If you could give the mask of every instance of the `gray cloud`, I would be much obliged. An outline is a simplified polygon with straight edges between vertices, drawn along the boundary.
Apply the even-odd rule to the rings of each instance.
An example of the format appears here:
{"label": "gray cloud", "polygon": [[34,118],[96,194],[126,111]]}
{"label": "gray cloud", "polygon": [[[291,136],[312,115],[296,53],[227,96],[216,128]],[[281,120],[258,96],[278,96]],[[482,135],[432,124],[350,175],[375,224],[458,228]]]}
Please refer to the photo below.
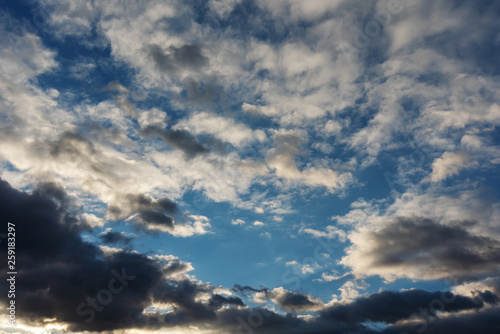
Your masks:
{"label": "gray cloud", "polygon": [[105,244],[119,244],[130,245],[133,238],[129,236],[123,232],[108,231],[100,236],[100,240]]}
{"label": "gray cloud", "polygon": [[138,213],[138,227],[143,227],[147,232],[153,226],[165,227],[172,230],[174,229],[174,220],[173,215],[178,214],[179,210],[176,204],[167,198],[154,199],[150,196],[142,194],[126,194],[119,199],[116,204],[109,206],[108,211],[114,219],[119,219],[131,213]]}
{"label": "gray cloud", "polygon": [[347,249],[347,254],[340,263],[353,268],[354,274],[359,275],[377,274],[389,279],[397,277],[404,277],[426,279],[442,279],[473,280],[486,273],[496,273],[500,266],[500,240],[478,235],[470,232],[476,223],[470,221],[458,222],[446,225],[436,220],[421,217],[405,218],[401,217],[393,220],[380,229],[376,230],[364,228],[349,235],[353,245]]}
{"label": "gray cloud", "polygon": [[[69,197],[54,185],[42,186],[31,194],[13,189],[5,181],[0,181],[0,212],[5,219],[16,224],[16,232],[23,236],[17,240],[16,257],[23,265],[18,272],[16,283],[16,306],[23,310],[18,316],[31,325],[40,326],[44,319],[51,318],[69,326],[69,330],[76,331],[90,330],[98,332],[132,328],[157,329],[193,325],[222,332],[249,331],[262,334],[307,333],[344,333],[349,332],[359,334],[378,333],[366,328],[362,323],[369,321],[392,323],[400,319],[408,319],[421,307],[426,307],[432,300],[443,297],[441,292],[432,293],[419,290],[400,292],[382,292],[358,299],[350,304],[333,306],[319,313],[319,318],[305,321],[292,314],[281,315],[263,308],[247,308],[239,297],[219,295],[211,284],[190,279],[177,275],[190,269],[190,265],[172,257],[149,257],[136,252],[120,251],[105,253],[98,247],[81,239],[77,219],[64,210]],[[495,333],[491,329],[498,325],[498,308],[494,307],[499,297],[490,292],[482,292],[473,297],[445,294],[447,299],[454,299],[443,309],[445,313],[476,309],[477,313],[439,319],[431,311],[430,316],[436,318],[429,323],[429,328],[435,328],[442,334],[467,332],[455,330],[462,324],[481,333]],[[113,295],[113,299],[90,317],[91,307],[85,304],[109,285],[113,270],[133,278],[121,292]],[[283,307],[293,308],[310,304],[311,297],[294,292],[279,294],[266,288],[257,289],[236,285],[236,291],[273,294]],[[174,307],[169,313],[144,312],[153,303],[168,303]],[[129,196],[138,208],[150,207],[155,202],[144,196]],[[0,301],[6,302],[6,286],[2,286]],[[0,255],[6,257],[6,243],[1,243]],[[171,203],[156,204],[173,211]],[[388,327],[383,333],[393,333],[393,327]],[[202,295],[209,296],[204,303]],[[5,280],[6,276],[2,274],[0,279]],[[486,308],[488,302],[492,308]]]}
{"label": "gray cloud", "polygon": [[198,70],[208,64],[208,58],[203,55],[202,48],[198,45],[187,44],[180,47],[171,46],[165,50],[158,45],[152,44],[146,48],[149,56],[150,56],[161,71],[169,73],[175,72],[181,69]]}
{"label": "gray cloud", "polygon": [[475,312],[459,315],[451,315],[447,317],[421,321],[414,325],[406,325],[392,326],[382,331],[380,334],[400,334],[405,332],[410,333],[446,334],[468,334],[472,333],[491,334],[495,334],[499,332],[500,328],[500,308],[496,307],[479,312]]}
{"label": "gray cloud", "polygon": [[[377,322],[394,323],[400,320],[407,319],[413,315],[418,316],[420,310],[427,309],[428,316],[436,316],[435,310],[428,309],[435,301],[439,301],[440,305],[444,305],[444,311],[434,305],[437,309],[447,312],[455,312],[463,310],[477,310],[483,308],[486,302],[496,302],[487,294],[471,298],[460,296],[456,296],[449,292],[429,292],[421,290],[410,290],[401,292],[385,291],[359,298],[348,304],[335,305],[321,312],[319,318],[335,322],[360,323],[367,321]],[[449,303],[445,303],[441,300],[452,301]]]}
{"label": "gray cloud", "polygon": [[171,145],[176,148],[181,150],[188,158],[192,158],[198,155],[208,153],[209,149],[200,143],[192,134],[187,131],[183,130],[168,130],[153,126],[149,126],[142,130],[142,134],[145,136],[160,136],[167,144]]}

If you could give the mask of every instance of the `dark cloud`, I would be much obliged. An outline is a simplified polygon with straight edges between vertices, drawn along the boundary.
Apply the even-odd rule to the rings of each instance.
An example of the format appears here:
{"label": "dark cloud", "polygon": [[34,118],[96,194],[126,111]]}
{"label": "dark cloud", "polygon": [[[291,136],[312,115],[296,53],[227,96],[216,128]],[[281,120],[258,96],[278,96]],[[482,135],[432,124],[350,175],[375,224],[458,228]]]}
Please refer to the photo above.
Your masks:
{"label": "dark cloud", "polygon": [[370,247],[361,249],[355,244],[348,251],[348,255],[342,260],[344,264],[351,266],[358,270],[368,270],[375,273],[379,268],[385,273],[390,267],[395,274],[407,274],[411,277],[421,278],[454,279],[458,281],[475,280],[488,273],[495,274],[500,267],[500,241],[489,237],[476,235],[471,232],[476,223],[471,221],[465,221],[443,224],[437,220],[419,217],[401,217],[394,219],[378,231],[366,230],[359,232],[359,242],[362,243],[369,240]]}
{"label": "dark cloud", "polygon": [[[358,299],[350,304],[334,306],[320,312],[318,318],[306,321],[292,314],[282,315],[263,308],[248,308],[239,297],[217,294],[213,285],[188,278],[180,274],[192,269],[190,265],[170,256],[146,256],[137,252],[119,251],[108,253],[82,239],[78,219],[64,210],[70,199],[53,184],[41,186],[30,194],[14,189],[0,179],[0,214],[3,220],[15,223],[17,236],[16,257],[20,264],[16,281],[16,306],[20,311],[17,316],[34,326],[41,326],[44,319],[50,318],[68,325],[71,331],[100,331],[135,328],[157,329],[192,325],[221,332],[276,334],[293,333],[377,333],[362,324],[368,321],[392,323],[398,320],[411,318],[423,308],[428,308],[434,300],[443,299],[443,293],[417,290],[398,292],[382,292]],[[493,333],[498,327],[498,296],[488,291],[484,291],[472,297],[444,294],[446,301],[443,312],[450,315],[447,319],[439,319],[429,309],[429,328],[437,328],[429,333],[464,333],[468,332]],[[291,309],[310,306],[314,302],[309,295],[284,290],[263,288],[259,289],[236,285],[234,290],[243,293],[264,292],[281,307]],[[154,206],[173,211],[177,208],[168,201],[154,201],[148,196],[129,196],[137,210]],[[171,305],[172,311],[167,313],[145,312],[153,303],[165,303]],[[1,285],[0,300],[4,304],[7,300],[6,285]],[[452,312],[474,310],[474,314],[459,316]],[[6,243],[1,242],[0,257],[6,257]],[[395,327],[388,327],[384,331],[389,334]],[[6,281],[5,270],[0,279]]]}
{"label": "dark cloud", "polygon": [[220,331],[224,333],[237,333],[276,334],[339,334],[343,333],[360,334],[373,334],[376,332],[366,329],[363,325],[342,323],[336,323],[313,320],[314,321],[305,321],[292,314],[281,315],[263,308],[237,309],[234,308],[230,309],[219,311],[216,327],[220,328]]}
{"label": "dark cloud", "polygon": [[245,305],[241,299],[237,297],[225,297],[221,295],[217,294],[214,295],[213,294],[209,301],[209,305],[213,307],[219,308],[225,305],[245,306]]}
{"label": "dark cloud", "polygon": [[[31,195],[12,189],[5,181],[0,181],[0,210],[2,219],[15,224],[18,237],[16,241],[16,261],[21,263],[16,280],[16,306],[24,311],[18,315],[29,321],[37,323],[46,318],[55,318],[59,321],[67,323],[72,327],[99,330],[126,327],[136,319],[140,318],[143,309],[148,305],[150,296],[149,289],[158,284],[162,278],[162,274],[155,262],[142,255],[125,252],[105,256],[99,248],[83,241],[78,233],[78,229],[71,219],[67,219],[63,208],[41,189],[34,191]],[[122,292],[113,296],[113,301],[101,312],[96,313],[94,320],[88,324],[84,321],[88,317],[77,314],[77,306],[89,298],[94,298],[100,290],[108,287],[109,282],[113,277],[112,270],[136,276]],[[2,243],[2,257],[7,252]],[[1,297],[4,303],[6,294],[4,290]],[[6,279],[3,274],[2,280]]]}
{"label": "dark cloud", "polygon": [[242,294],[243,296],[247,296],[247,293],[252,292],[252,293],[257,292],[269,292],[269,289],[266,288],[256,289],[252,287],[248,286],[244,286],[237,284],[236,283],[232,289],[234,292],[238,292]]}
{"label": "dark cloud", "polygon": [[61,136],[56,142],[52,143],[50,152],[53,157],[58,158],[66,157],[67,158],[79,158],[90,155],[96,154],[96,151],[92,142],[79,133],[69,132],[64,132]]}
{"label": "dark cloud", "polygon": [[280,308],[297,312],[303,312],[320,305],[316,301],[312,300],[311,296],[305,294],[301,294],[297,292],[291,292],[287,291],[283,296],[279,296],[276,300],[276,303]]}
{"label": "dark cloud", "polygon": [[485,303],[492,304],[497,304],[500,302],[500,298],[489,290],[486,291],[477,293],[478,297],[484,301]]}
{"label": "dark cloud", "polygon": [[151,225],[164,226],[169,228],[172,229],[174,228],[174,221],[173,217],[164,214],[164,213],[156,211],[150,210],[144,210],[139,213],[140,220],[141,219],[147,225]]}
{"label": "dark cloud", "polygon": [[382,334],[420,333],[431,334],[468,334],[472,333],[491,334],[495,334],[500,333],[500,308],[496,307],[479,312],[474,312],[458,315],[450,315],[446,317],[427,319],[412,325],[391,326],[380,333]]}
{"label": "dark cloud", "polygon": [[202,106],[205,108],[210,107],[214,107],[217,105],[228,106],[228,98],[223,89],[219,79],[215,75],[210,77],[207,77],[200,81],[196,79],[189,77],[183,80],[183,87],[187,95],[185,102],[198,106]]}
{"label": "dark cloud", "polygon": [[427,311],[424,313],[432,317],[436,315],[435,311],[454,312],[465,310],[477,310],[483,308],[485,300],[480,297],[472,298],[452,294],[451,292],[429,292],[421,290],[411,290],[401,292],[385,291],[356,299],[353,303],[335,305],[321,312],[319,317],[323,320],[327,320],[336,322],[357,323],[361,323],[366,321],[390,323],[394,323],[400,320],[407,319],[414,315],[419,316],[422,309]]}
{"label": "dark cloud", "polygon": [[181,69],[196,70],[200,69],[208,64],[208,58],[204,56],[201,47],[198,45],[187,44],[180,47],[171,46],[165,50],[158,45],[152,44],[147,47],[147,52],[161,71],[169,73],[175,72]]}
{"label": "dark cloud", "polygon": [[100,239],[103,243],[108,244],[120,244],[129,245],[132,241],[134,239],[123,232],[108,231],[103,234],[100,235]]}
{"label": "dark cloud", "polygon": [[323,304],[312,296],[308,294],[304,294],[294,291],[290,291],[280,288],[272,290],[265,288],[256,289],[249,286],[243,286],[236,284],[232,290],[246,297],[248,293],[260,293],[264,294],[258,297],[264,298],[273,302],[282,309],[286,311],[296,312],[307,312],[317,310],[323,307]]}
{"label": "dark cloud", "polygon": [[145,227],[146,231],[151,225],[166,227],[170,229],[174,229],[174,219],[172,215],[178,214],[179,210],[176,204],[168,198],[161,198],[156,200],[150,196],[143,194],[126,194],[121,199],[118,204],[111,205],[108,209],[109,213],[116,219],[122,218],[125,215],[122,213],[137,213],[140,226]]}
{"label": "dark cloud", "polygon": [[176,148],[181,150],[188,158],[192,158],[198,155],[208,153],[209,149],[200,143],[192,134],[187,131],[183,130],[167,130],[157,127],[153,126],[149,126],[142,130],[142,134],[145,136],[158,136],[162,138],[166,143]]}
{"label": "dark cloud", "polygon": [[[71,330],[89,330],[96,331],[149,326],[151,319],[142,313],[153,301],[168,300],[181,310],[190,315],[192,321],[215,312],[218,305],[203,304],[195,300],[200,292],[211,294],[213,287],[209,284],[204,284],[190,281],[172,282],[164,279],[169,276],[186,270],[189,266],[178,260],[153,259],[144,255],[133,252],[123,251],[107,254],[93,244],[83,241],[79,234],[80,230],[75,218],[69,219],[60,202],[53,200],[66,197],[60,191],[56,191],[51,187],[44,186],[29,194],[14,189],[0,179],[0,213],[3,221],[15,224],[18,237],[16,241],[16,260],[20,263],[16,283],[16,307],[22,311],[17,315],[28,322],[40,325],[44,318],[52,318],[69,325]],[[5,304],[7,292],[3,285],[0,299]],[[2,243],[0,255],[6,258],[6,243]],[[109,296],[113,297],[109,303],[100,303],[100,300],[109,301]],[[1,276],[1,280],[6,281],[5,270]],[[169,322],[163,322],[163,326],[170,326]],[[166,202],[157,205],[166,206]],[[123,287],[120,292],[114,291]]]}

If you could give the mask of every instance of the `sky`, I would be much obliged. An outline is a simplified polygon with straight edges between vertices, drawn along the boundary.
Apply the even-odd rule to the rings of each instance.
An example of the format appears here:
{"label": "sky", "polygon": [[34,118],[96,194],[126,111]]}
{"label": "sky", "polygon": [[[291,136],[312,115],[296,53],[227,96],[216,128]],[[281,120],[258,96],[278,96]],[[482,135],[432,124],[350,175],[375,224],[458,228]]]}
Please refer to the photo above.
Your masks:
{"label": "sky", "polygon": [[[177,333],[267,334],[296,333],[397,334],[500,333],[500,5],[499,1],[329,0],[105,0],[4,0],[0,2],[0,173],[1,333],[118,333],[122,334]],[[8,223],[15,224],[16,242],[15,326],[8,321],[7,244]]]}

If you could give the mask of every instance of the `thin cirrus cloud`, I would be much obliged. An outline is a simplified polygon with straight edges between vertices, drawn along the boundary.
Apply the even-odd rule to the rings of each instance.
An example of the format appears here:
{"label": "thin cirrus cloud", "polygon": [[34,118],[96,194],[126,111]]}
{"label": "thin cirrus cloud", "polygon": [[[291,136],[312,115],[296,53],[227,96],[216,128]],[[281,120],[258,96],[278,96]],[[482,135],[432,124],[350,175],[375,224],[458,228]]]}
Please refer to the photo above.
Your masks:
{"label": "thin cirrus cloud", "polygon": [[[0,206],[2,219],[16,223],[18,269],[16,296],[18,322],[24,331],[92,332],[307,333],[497,333],[499,327],[500,211],[498,175],[500,110],[498,65],[500,8],[496,2],[432,1],[380,1],[212,0],[205,2],[119,1],[93,2],[74,0],[63,6],[56,0],[4,6],[0,11]],[[115,294],[108,284],[119,275],[124,291]],[[20,330],[6,324],[0,331],[13,332]],[[0,304],[9,302],[2,292]]]}

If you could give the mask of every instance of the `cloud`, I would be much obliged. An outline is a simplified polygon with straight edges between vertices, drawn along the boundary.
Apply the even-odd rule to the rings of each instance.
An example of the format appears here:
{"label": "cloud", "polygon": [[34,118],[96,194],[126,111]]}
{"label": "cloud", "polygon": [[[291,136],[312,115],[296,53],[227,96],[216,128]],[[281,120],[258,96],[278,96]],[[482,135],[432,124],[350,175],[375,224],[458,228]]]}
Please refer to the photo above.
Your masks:
{"label": "cloud", "polygon": [[365,281],[361,281],[351,280],[353,281],[348,281],[342,284],[342,286],[338,289],[341,293],[341,300],[344,301],[349,300],[353,300],[361,296],[360,290],[365,290],[368,286]]}
{"label": "cloud", "polygon": [[103,232],[100,236],[101,241],[106,244],[119,244],[130,245],[130,244],[134,238],[128,235],[127,233],[123,232],[109,231],[105,231],[107,232]]}
{"label": "cloud", "polygon": [[[401,292],[382,292],[359,298],[348,304],[333,305],[326,308],[321,301],[307,294],[288,291],[282,288],[269,289],[234,286],[243,293],[251,292],[257,300],[269,300],[284,310],[296,313],[319,311],[320,318],[310,321],[302,320],[290,314],[285,316],[260,308],[247,308],[239,297],[218,294],[216,287],[185,276],[193,267],[172,256],[145,256],[139,253],[120,250],[105,253],[98,247],[82,240],[79,234],[78,219],[66,211],[68,198],[63,191],[53,186],[43,186],[31,194],[12,189],[6,182],[0,181],[0,207],[3,217],[16,225],[16,231],[24,238],[18,238],[16,258],[24,265],[19,269],[16,281],[16,305],[24,311],[18,317],[28,325],[43,326],[44,321],[51,319],[73,331],[98,331],[137,328],[147,329],[172,328],[203,324],[209,328],[230,332],[241,326],[250,326],[258,333],[334,333],[350,329],[357,333],[366,333],[361,323],[369,320],[393,323],[401,319],[407,319],[437,298],[442,298],[442,292],[433,293],[416,290]],[[446,313],[466,310],[479,310],[478,316],[488,316],[490,310],[482,311],[488,303],[494,304],[497,300],[491,294],[483,293],[470,298],[446,293],[446,298],[454,300],[445,306]],[[172,311],[162,314],[145,310],[152,305],[173,305]],[[124,289],[110,294],[113,299],[109,302],[105,302],[104,290],[114,288],[120,279]],[[263,319],[257,327],[248,321],[252,315]],[[138,203],[151,204],[146,198]],[[6,249],[3,245],[0,252],[5,256]],[[1,298],[4,303],[7,294],[3,293]]]}
{"label": "cloud", "polygon": [[230,222],[234,225],[244,225],[246,222],[244,220],[240,219],[235,219],[237,220],[233,220]]}
{"label": "cloud", "polygon": [[121,93],[129,93],[129,90],[122,85],[118,80],[114,80],[116,81],[112,81],[107,84],[102,88],[100,89],[103,91],[109,91]]}
{"label": "cloud", "polygon": [[27,84],[28,79],[56,68],[58,64],[55,59],[56,53],[43,45],[41,39],[33,33],[18,28],[22,26],[21,22],[15,21],[4,14],[0,13],[7,26],[11,25],[17,28],[12,31],[6,30],[5,24],[0,27],[0,44],[2,47],[0,53],[0,67],[2,71],[2,75],[0,81],[3,85],[8,81],[18,84]]}
{"label": "cloud", "polygon": [[282,309],[286,311],[299,312],[307,312],[316,311],[324,307],[323,303],[319,300],[310,295],[307,295],[296,292],[288,291],[281,287],[279,287],[272,290],[265,290],[260,292],[256,292],[254,296],[254,300],[258,302],[262,303],[267,300],[270,300]]}
{"label": "cloud", "polygon": [[430,333],[439,333],[448,334],[446,333],[464,334],[476,332],[485,333],[493,333],[500,325],[499,317],[500,313],[500,308],[495,307],[481,312],[470,312],[463,314],[455,314],[433,320],[430,322],[426,320],[418,321],[414,324],[403,324],[395,326],[392,326],[381,332],[384,334],[397,334],[405,331],[409,332],[414,331],[427,331]]}
{"label": "cloud", "polygon": [[275,132],[273,138],[275,147],[268,151],[266,158],[266,162],[270,168],[274,169],[277,176],[286,180],[298,182],[311,187],[325,187],[331,192],[344,187],[349,177],[347,174],[341,175],[330,169],[319,167],[312,167],[306,168],[302,171],[299,170],[295,162],[295,156],[300,153],[299,147],[303,139],[299,132],[293,131],[281,130]]}
{"label": "cloud", "polygon": [[241,0],[210,0],[208,4],[208,5],[213,12],[218,16],[223,18],[228,16],[232,11],[235,7],[241,3]]}
{"label": "cloud", "polygon": [[[477,310],[485,307],[485,302],[480,298],[471,298],[453,295],[451,292],[429,292],[421,290],[409,290],[400,292],[388,291],[384,291],[372,294],[366,297],[359,297],[351,303],[335,305],[320,312],[320,319],[336,322],[357,323],[368,321],[377,322],[383,322],[387,324],[395,323],[404,319],[408,319],[413,316],[422,316],[421,311],[426,309],[430,316],[436,316],[435,310],[428,308],[438,301],[445,306],[443,308],[437,307],[440,311],[449,312],[456,312],[466,310]],[[445,304],[443,301],[452,301]]]}
{"label": "cloud", "polygon": [[322,273],[321,278],[321,280],[328,282],[339,280],[347,277],[351,276],[350,272],[342,275],[331,275],[326,273]]}
{"label": "cloud", "polygon": [[187,44],[179,47],[171,46],[165,50],[158,45],[152,44],[147,47],[147,52],[160,70],[166,72],[174,72],[182,69],[193,70],[191,71],[198,70],[208,64],[208,59],[203,54],[201,47],[198,45],[191,45]]}
{"label": "cloud", "polygon": [[[500,123],[497,65],[499,39],[498,4],[448,0],[436,2],[383,1],[367,4],[362,1],[301,0],[265,1],[211,0],[205,3],[171,0],[90,2],[73,0],[61,7],[59,1],[47,0],[31,6],[21,22],[12,18],[28,7],[0,13],[3,25],[0,29],[0,154],[1,176],[20,189],[31,189],[40,181],[48,182],[30,194],[7,189],[6,199],[24,198],[27,202],[15,216],[41,221],[55,232],[52,241],[38,226],[40,240],[29,238],[32,254],[22,253],[27,272],[20,274],[23,307],[36,324],[53,317],[78,329],[88,329],[67,299],[95,297],[117,265],[128,263],[139,280],[115,300],[117,304],[96,315],[95,330],[122,328],[233,332],[244,327],[259,333],[337,333],[412,332],[411,323],[429,326],[428,332],[487,333],[498,324],[498,308],[493,302],[498,294],[499,199],[476,191],[482,184],[494,189],[499,152],[496,128]],[[337,308],[330,319],[317,317],[319,304],[309,293],[273,289],[265,308],[253,307],[185,274],[193,267],[175,258],[160,259],[116,248],[96,247],[79,239],[78,232],[106,226],[107,220],[124,220],[148,233],[167,232],[178,238],[211,233],[211,218],[176,208],[193,191],[203,194],[208,202],[230,202],[232,210],[247,210],[274,215],[268,222],[281,231],[282,221],[294,221],[304,208],[330,203],[332,193],[341,193],[346,203],[360,192],[349,192],[348,185],[360,186],[364,196],[378,198],[366,205],[356,206],[345,216],[330,212],[338,224],[348,224],[352,231],[346,233],[332,225],[300,230],[314,237],[348,239],[351,243],[341,261],[358,277],[377,275],[389,281],[398,278],[465,281],[453,291],[468,296],[456,313],[442,312],[422,320],[407,314],[433,296],[433,292],[400,292],[366,295],[359,280],[340,282],[341,304],[354,303],[345,309]],[[391,205],[373,172],[377,168],[398,170],[403,190]],[[291,265],[300,276],[317,272],[318,266],[295,263]],[[114,242],[124,236],[108,231],[101,241]],[[133,99],[134,90],[148,91],[148,99]],[[356,45],[352,31],[366,38],[366,45]],[[375,319],[392,324],[385,328],[370,324]],[[322,273],[325,281],[348,277]],[[398,321],[384,313],[390,304]],[[104,91],[82,89],[82,85],[103,87]],[[82,289],[71,289],[81,280],[89,281]],[[345,310],[349,324],[337,319]],[[409,170],[405,167],[417,154],[418,158]],[[380,311],[367,301],[380,301]],[[262,317],[262,323],[254,327],[252,320]],[[164,313],[150,307],[163,304]],[[307,212],[315,219],[324,212]],[[278,303],[283,313],[271,311]],[[389,20],[380,23],[382,12]],[[70,56],[83,53],[92,58]],[[291,313],[310,312],[300,317]]]}
{"label": "cloud", "polygon": [[200,215],[188,215],[187,222],[179,223],[175,226],[174,230],[169,232],[173,235],[179,237],[188,237],[196,235],[201,235],[205,234],[210,233],[211,224],[209,223],[210,219],[204,216]]}
{"label": "cloud", "polygon": [[200,143],[192,134],[185,130],[167,130],[154,126],[149,126],[142,130],[142,134],[145,136],[160,136],[166,143],[175,147],[176,148],[181,150],[188,158],[192,158],[198,155],[208,153],[209,149]]}
{"label": "cloud", "polygon": [[306,3],[299,0],[286,1],[278,0],[271,4],[265,1],[258,0],[259,5],[267,9],[276,17],[281,19],[286,18],[292,20],[310,20],[317,19],[329,12],[330,12],[338,8],[345,0],[336,0],[332,1],[324,0],[313,0]]}
{"label": "cloud", "polygon": [[311,263],[298,263],[298,262],[294,260],[295,261],[289,261],[284,264],[287,266],[293,267],[294,273],[301,276],[301,277],[309,275],[315,273],[317,269],[321,268],[317,262],[318,261],[315,261]]}
{"label": "cloud", "polygon": [[454,293],[463,295],[468,296],[473,296],[479,292],[484,293],[488,292],[488,291],[492,292],[498,296],[500,296],[500,277],[496,276],[492,276],[478,281],[458,285],[453,288]]}
{"label": "cloud", "polygon": [[156,108],[151,109],[146,111],[142,111],[139,115],[137,119],[142,130],[151,126],[155,128],[162,128],[160,129],[166,128],[167,124],[166,120],[167,116],[166,113]]}
{"label": "cloud", "polygon": [[164,227],[169,230],[174,230],[174,219],[171,215],[179,213],[177,205],[168,198],[155,199],[148,195],[142,194],[127,194],[116,198],[112,205],[108,207],[108,212],[111,217],[116,220],[122,218],[128,217],[131,213],[137,213],[136,217],[140,225],[147,230]]}
{"label": "cloud", "polygon": [[433,219],[417,217],[402,217],[391,219],[388,223],[377,229],[363,227],[349,234],[349,239],[353,244],[346,249],[346,254],[339,263],[351,268],[354,275],[359,277],[377,275],[389,281],[399,278],[421,279],[430,280],[434,279],[465,280],[478,279],[481,275],[494,273],[499,269],[500,249],[500,243],[498,239],[474,234],[470,231],[469,226],[474,226],[474,222],[466,221],[454,224],[445,224]]}
{"label": "cloud", "polygon": [[467,152],[460,152],[454,153],[450,152],[446,152],[439,158],[435,159],[432,165],[432,172],[430,178],[432,182],[438,182],[448,178],[449,177],[458,174],[460,170],[466,167],[469,161],[469,156]]}
{"label": "cloud", "polygon": [[[192,316],[191,320],[207,318],[223,305],[232,305],[241,306],[237,299],[229,298],[225,301],[212,292],[216,289],[209,284],[176,276],[191,269],[191,266],[171,256],[163,256],[151,258],[138,253],[120,250],[105,254],[96,246],[82,240],[79,234],[78,220],[68,212],[63,191],[53,187],[43,186],[31,194],[15,190],[2,180],[0,184],[0,209],[2,216],[16,226],[16,231],[25,237],[17,239],[16,258],[23,263],[23,267],[19,269],[16,281],[16,306],[24,312],[19,317],[29,324],[40,324],[50,318],[57,322],[69,325],[70,330],[86,330],[99,331],[135,327],[148,327],[151,320],[143,311],[153,302],[169,302],[179,308],[175,316],[182,320],[185,315]],[[100,290],[109,289],[113,281],[114,287],[118,286],[117,280],[124,284],[121,292],[113,293],[111,302],[100,302],[110,297],[101,297]],[[214,298],[210,304],[204,304],[195,300],[202,293],[207,293]],[[162,326],[173,326],[167,320],[174,315],[170,314],[162,322]],[[6,256],[6,247],[2,246],[1,253]],[[108,232],[103,238],[114,236]],[[6,292],[1,298],[5,303]],[[97,302],[95,310],[90,306]],[[3,274],[2,281],[7,278]]]}
{"label": "cloud", "polygon": [[92,228],[99,227],[101,227],[105,225],[105,220],[96,216],[97,215],[87,213],[83,213],[80,217],[81,219],[84,223]]}
{"label": "cloud", "polygon": [[190,118],[180,122],[174,127],[177,129],[185,129],[196,134],[210,134],[223,141],[231,144],[236,147],[240,147],[253,142],[263,142],[268,138],[263,130],[252,130],[245,125],[228,118],[210,114],[206,112],[202,112],[192,115]]}
{"label": "cloud", "polygon": [[236,284],[233,289],[235,291],[242,294],[244,296],[248,296],[249,293],[253,295],[253,301],[262,304],[267,301],[271,301],[285,311],[291,311],[297,313],[310,312],[319,310],[324,308],[323,302],[307,294],[302,294],[297,292],[289,291],[281,287],[276,288],[271,290],[267,288],[256,289],[249,286],[243,286]]}
{"label": "cloud", "polygon": [[325,228],[326,231],[319,231],[309,228],[301,228],[299,232],[302,233],[309,234],[316,238],[322,238],[333,239],[335,238],[342,242],[345,242],[347,238],[347,233],[333,225],[330,225]]}
{"label": "cloud", "polygon": [[[4,181],[0,181],[1,198],[1,212],[4,217],[16,225],[16,232],[24,234],[24,238],[18,238],[16,258],[25,265],[18,273],[16,284],[16,305],[23,309],[23,318],[29,322],[38,323],[47,318],[54,318],[58,321],[70,324],[72,328],[101,330],[121,327],[120,322],[125,322],[128,315],[135,317],[140,316],[143,308],[147,305],[150,294],[148,290],[158,283],[162,277],[161,270],[154,262],[140,255],[125,252],[121,252],[105,257],[97,247],[82,241],[75,228],[74,218],[66,214],[64,209],[42,192],[37,192],[31,195],[13,189]],[[136,277],[122,293],[114,296],[115,301],[109,305],[103,312],[97,313],[95,320],[88,325],[76,311],[78,304],[95,295],[101,289],[106,288],[114,270],[121,272],[123,268],[127,274]],[[86,281],[85,285],[80,285],[81,280]],[[2,254],[7,250],[2,247]]]}

